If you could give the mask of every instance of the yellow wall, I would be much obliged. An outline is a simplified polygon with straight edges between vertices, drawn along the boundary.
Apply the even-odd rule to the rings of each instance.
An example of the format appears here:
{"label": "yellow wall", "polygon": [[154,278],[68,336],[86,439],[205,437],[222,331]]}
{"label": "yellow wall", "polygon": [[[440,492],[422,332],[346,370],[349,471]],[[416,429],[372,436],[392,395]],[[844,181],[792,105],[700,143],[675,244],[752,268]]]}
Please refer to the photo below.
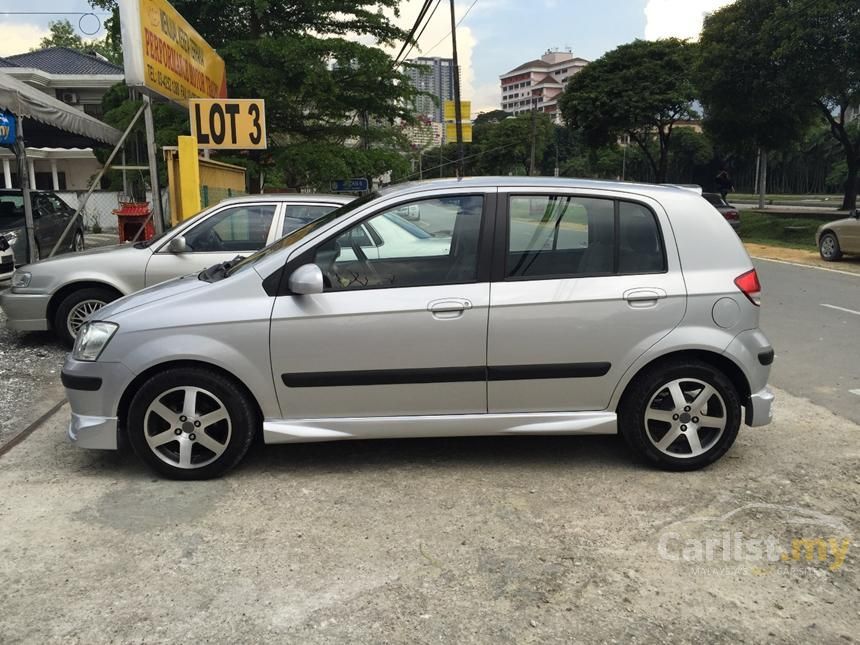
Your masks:
{"label": "yellow wall", "polygon": [[[231,164],[198,158],[200,208],[206,208],[230,196],[245,194],[245,168]],[[199,211],[195,209],[183,208],[183,204],[194,201],[187,199],[183,200],[181,187],[183,180],[183,173],[180,165],[178,148],[165,147],[164,152],[168,173],[168,185],[171,210],[171,224],[175,225],[193,216]],[[194,182],[193,173],[186,172],[186,179],[190,179],[192,187]]]}

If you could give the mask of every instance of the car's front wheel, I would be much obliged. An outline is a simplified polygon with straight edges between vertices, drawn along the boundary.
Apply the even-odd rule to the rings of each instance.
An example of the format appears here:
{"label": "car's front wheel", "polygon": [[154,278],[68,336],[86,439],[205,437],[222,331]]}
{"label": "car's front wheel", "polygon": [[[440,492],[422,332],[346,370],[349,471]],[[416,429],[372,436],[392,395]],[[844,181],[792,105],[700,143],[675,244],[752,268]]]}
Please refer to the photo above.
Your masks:
{"label": "car's front wheel", "polygon": [[831,232],[827,232],[822,235],[819,241],[819,249],[821,257],[826,261],[837,261],[842,258],[842,254],[838,239],[835,234]]}
{"label": "car's front wheel", "polygon": [[141,386],[131,402],[127,420],[128,438],[136,454],[152,468],[167,477],[184,480],[207,479],[219,476],[237,465],[246,453],[259,426],[258,414],[248,397],[229,379],[217,372],[199,368],[173,368],[152,377]]}
{"label": "car's front wheel", "polygon": [[709,465],[726,453],[735,441],[741,423],[741,404],[739,395],[734,385],[721,371],[704,362],[691,360],[664,363],[650,368],[636,378],[626,391],[619,409],[619,425],[624,438],[634,450],[656,466],[669,470],[694,470]]}
{"label": "car's front wheel", "polygon": [[109,289],[100,287],[85,287],[73,291],[64,297],[57,308],[54,316],[53,325],[54,332],[60,340],[69,346],[73,344],[79,328],[90,315],[112,301],[120,297],[118,293]]}

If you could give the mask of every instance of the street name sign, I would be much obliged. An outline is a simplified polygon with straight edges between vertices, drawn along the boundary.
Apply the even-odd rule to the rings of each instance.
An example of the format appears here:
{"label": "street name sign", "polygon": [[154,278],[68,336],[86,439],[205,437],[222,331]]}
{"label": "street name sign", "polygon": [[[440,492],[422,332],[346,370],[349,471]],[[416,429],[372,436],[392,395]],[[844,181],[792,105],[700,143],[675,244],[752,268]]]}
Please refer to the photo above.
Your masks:
{"label": "street name sign", "polygon": [[367,178],[355,178],[351,179],[336,180],[331,182],[331,192],[358,192],[367,191],[369,188],[369,184]]}
{"label": "street name sign", "polygon": [[265,149],[267,145],[266,136],[265,105],[263,99],[189,99],[189,105],[191,134],[200,148],[219,149]]}

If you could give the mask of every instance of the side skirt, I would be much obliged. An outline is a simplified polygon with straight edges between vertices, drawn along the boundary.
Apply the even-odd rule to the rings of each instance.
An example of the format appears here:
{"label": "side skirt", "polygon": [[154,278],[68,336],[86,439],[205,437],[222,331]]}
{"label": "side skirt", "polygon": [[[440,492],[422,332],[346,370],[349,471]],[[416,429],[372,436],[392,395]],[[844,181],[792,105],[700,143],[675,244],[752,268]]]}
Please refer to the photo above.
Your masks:
{"label": "side skirt", "polygon": [[362,439],[412,438],[496,435],[574,435],[617,434],[617,415],[613,412],[596,412],[544,413],[516,414],[482,414],[381,417],[305,419],[267,419],[264,423],[264,440],[266,444],[311,442]]}

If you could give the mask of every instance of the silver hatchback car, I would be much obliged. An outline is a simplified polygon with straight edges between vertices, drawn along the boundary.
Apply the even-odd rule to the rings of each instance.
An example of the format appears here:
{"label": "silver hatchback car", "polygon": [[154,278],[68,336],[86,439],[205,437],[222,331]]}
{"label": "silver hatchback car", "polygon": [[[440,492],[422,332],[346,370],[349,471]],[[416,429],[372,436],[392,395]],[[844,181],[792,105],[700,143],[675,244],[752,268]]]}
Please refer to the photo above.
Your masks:
{"label": "silver hatchback car", "polygon": [[[221,265],[153,287],[111,303],[84,324],[61,374],[73,412],[68,432],[71,440],[86,448],[116,449],[122,433],[145,462],[166,476],[183,479],[213,478],[238,464],[259,432],[267,444],[351,439],[482,435],[621,434],[635,451],[659,467],[674,470],[698,469],[719,459],[732,446],[742,421],[754,427],[769,423],[773,396],[766,384],[775,352],[759,327],[760,287],[756,272],[739,239],[722,216],[697,193],[677,187],[569,180],[503,177],[437,181],[398,186],[345,205],[235,265]],[[411,234],[393,240],[391,224]],[[401,217],[404,208],[419,215],[412,221]]]}

